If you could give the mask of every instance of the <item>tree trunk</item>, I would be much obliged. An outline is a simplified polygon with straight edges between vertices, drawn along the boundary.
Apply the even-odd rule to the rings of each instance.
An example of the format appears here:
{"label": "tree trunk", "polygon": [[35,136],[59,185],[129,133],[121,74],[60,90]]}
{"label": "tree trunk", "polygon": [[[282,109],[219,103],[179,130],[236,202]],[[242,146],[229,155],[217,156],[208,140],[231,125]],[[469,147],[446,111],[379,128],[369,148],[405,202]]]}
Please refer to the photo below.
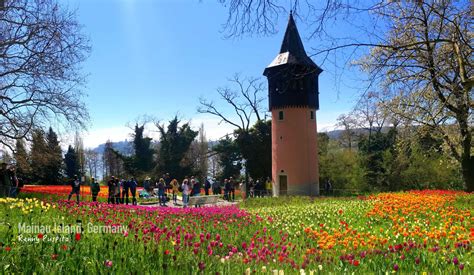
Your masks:
{"label": "tree trunk", "polygon": [[466,110],[462,114],[458,115],[458,122],[460,129],[462,150],[461,153],[461,166],[462,174],[466,189],[467,192],[474,192],[474,156],[471,156],[472,138],[471,133],[469,129],[468,116],[469,110],[468,106],[464,106],[463,110]]}
{"label": "tree trunk", "polygon": [[463,156],[463,157],[461,161],[461,166],[463,179],[466,186],[466,191],[469,192],[474,192],[474,157],[472,156]]}

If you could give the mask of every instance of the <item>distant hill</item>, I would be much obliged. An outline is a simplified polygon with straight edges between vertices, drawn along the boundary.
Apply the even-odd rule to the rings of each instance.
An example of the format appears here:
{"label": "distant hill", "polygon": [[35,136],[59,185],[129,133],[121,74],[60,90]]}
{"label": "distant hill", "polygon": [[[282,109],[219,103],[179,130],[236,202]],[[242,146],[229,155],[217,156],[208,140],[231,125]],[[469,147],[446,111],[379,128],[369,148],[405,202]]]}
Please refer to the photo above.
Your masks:
{"label": "distant hill", "polygon": [[[112,147],[116,150],[122,154],[127,155],[131,154],[133,151],[132,145],[131,145],[130,141],[126,140],[124,141],[120,141],[111,143],[113,144]],[[105,143],[101,144],[92,150],[100,154],[103,154],[105,149]]]}
{"label": "distant hill", "polygon": [[[342,134],[343,134],[344,130],[333,130],[332,131],[324,132],[330,137],[328,138],[336,140],[340,139]],[[368,129],[358,128],[357,129],[353,129],[356,135],[367,134],[368,134]],[[381,131],[383,133],[387,133],[390,129],[390,127],[383,127]]]}
{"label": "distant hill", "polygon": [[[133,151],[133,148],[131,142],[127,140],[122,141],[114,142],[113,143],[113,148],[119,152],[126,155],[130,155]],[[332,131],[322,132],[328,134],[329,138],[332,139],[336,140],[340,139],[342,134],[345,130],[330,130]],[[105,147],[105,143],[101,144],[95,148],[93,150],[101,154],[104,152]],[[355,135],[363,134],[368,132],[368,130],[360,128],[352,130],[357,134]],[[208,143],[210,148],[218,144],[218,141],[214,140],[209,140]],[[383,127],[381,132],[386,133],[391,128],[389,127]],[[155,142],[156,145],[159,142]]]}

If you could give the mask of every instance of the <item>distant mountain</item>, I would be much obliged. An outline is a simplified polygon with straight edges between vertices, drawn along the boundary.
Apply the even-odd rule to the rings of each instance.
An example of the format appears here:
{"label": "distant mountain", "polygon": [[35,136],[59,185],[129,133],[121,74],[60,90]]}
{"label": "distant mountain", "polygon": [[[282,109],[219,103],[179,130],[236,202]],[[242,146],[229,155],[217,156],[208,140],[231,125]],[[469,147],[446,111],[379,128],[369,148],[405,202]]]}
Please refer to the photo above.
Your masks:
{"label": "distant mountain", "polygon": [[[131,154],[133,152],[133,148],[131,142],[127,140],[124,141],[112,142],[112,148],[116,150],[122,154],[127,155]],[[105,143],[101,144],[92,150],[100,154],[103,154],[105,149]]]}
{"label": "distant mountain", "polygon": [[[337,140],[340,139],[342,134],[343,134],[344,130],[331,130],[333,131],[323,132],[325,133],[330,137],[328,138],[333,139]],[[368,130],[363,128],[357,128],[351,130],[354,131],[356,135],[367,134],[368,134]],[[387,133],[390,129],[390,127],[383,127],[381,131],[383,133]]]}
{"label": "distant mountain", "polygon": [[[125,155],[130,155],[133,151],[133,147],[130,141],[126,140],[124,141],[113,142],[113,148],[119,152]],[[330,139],[336,140],[340,139],[344,131],[345,130],[330,130],[332,131],[323,132],[328,135]],[[93,150],[101,154],[104,152],[105,147],[105,143],[101,144],[95,148]],[[364,134],[368,133],[368,129],[358,128],[353,130],[357,135]],[[216,140],[209,140],[208,142],[210,149],[220,142]],[[383,127],[381,132],[386,133],[391,128],[389,127]],[[154,142],[155,146],[159,142]]]}

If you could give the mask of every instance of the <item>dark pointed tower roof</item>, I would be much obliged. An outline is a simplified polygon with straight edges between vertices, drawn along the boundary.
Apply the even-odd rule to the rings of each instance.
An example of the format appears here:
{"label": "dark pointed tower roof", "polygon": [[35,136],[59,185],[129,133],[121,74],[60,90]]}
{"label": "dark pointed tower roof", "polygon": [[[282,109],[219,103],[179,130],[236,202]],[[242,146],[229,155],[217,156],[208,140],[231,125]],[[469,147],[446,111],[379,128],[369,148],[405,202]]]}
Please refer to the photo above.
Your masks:
{"label": "dark pointed tower roof", "polygon": [[267,68],[267,69],[278,66],[287,64],[290,65],[301,65],[306,67],[315,68],[319,74],[322,70],[307,56],[293,17],[292,13],[290,13],[288,24],[285,33],[284,37],[279,54],[272,62]]}

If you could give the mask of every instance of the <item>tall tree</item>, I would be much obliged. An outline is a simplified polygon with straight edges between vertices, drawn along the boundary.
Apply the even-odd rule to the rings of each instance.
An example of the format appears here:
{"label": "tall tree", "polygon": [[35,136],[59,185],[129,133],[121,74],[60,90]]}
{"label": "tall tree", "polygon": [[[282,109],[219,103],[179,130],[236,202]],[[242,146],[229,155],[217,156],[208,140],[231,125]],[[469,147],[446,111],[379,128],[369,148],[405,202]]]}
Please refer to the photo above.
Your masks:
{"label": "tall tree", "polygon": [[88,149],[86,150],[85,151],[85,156],[86,166],[89,173],[89,176],[97,179],[99,169],[101,169],[102,165],[102,159],[100,158],[100,154],[96,151],[92,149]]}
{"label": "tall tree", "polygon": [[267,177],[271,177],[272,162],[271,145],[271,121],[258,121],[249,129],[248,133],[236,131],[236,141],[243,157],[246,161],[245,166],[250,176],[255,179],[264,179]]}
{"label": "tall tree", "polygon": [[474,78],[473,48],[472,43],[474,36],[472,30],[472,4],[467,1],[456,3],[449,1],[430,1],[412,2],[406,1],[395,3],[375,12],[390,23],[391,27],[384,38],[389,43],[374,46],[370,55],[359,62],[373,78],[383,77],[377,83],[384,89],[387,98],[384,106],[402,119],[430,127],[431,131],[442,137],[449,148],[449,152],[460,164],[467,191],[474,191],[474,157],[472,136],[474,132],[473,122],[474,95],[472,89]]}
{"label": "tall tree", "polygon": [[31,169],[30,158],[28,153],[23,139],[18,139],[16,142],[16,146],[14,155],[16,163],[16,171],[18,178],[24,182],[30,182],[31,178]]}
{"label": "tall tree", "polygon": [[242,167],[242,158],[237,142],[228,136],[220,140],[218,144],[214,146],[213,151],[217,153],[221,169],[219,173],[218,172],[218,177],[220,180],[231,177],[237,178],[240,174]]}
{"label": "tall tree", "polygon": [[104,150],[103,159],[105,174],[107,177],[110,176],[120,176],[124,175],[124,163],[123,159],[119,153],[113,148],[113,143],[109,140],[107,140]]}
{"label": "tall tree", "polygon": [[355,129],[356,129],[358,124],[355,118],[354,118],[352,114],[347,115],[343,114],[337,118],[338,123],[335,125],[343,128],[341,136],[341,143],[342,143],[344,147],[346,147],[351,151],[354,143],[356,139],[356,133]]}
{"label": "tall tree", "polygon": [[2,1],[3,7],[0,12],[0,65],[0,142],[11,148],[15,140],[21,138],[30,138],[31,130],[37,128],[42,128],[54,121],[66,122],[75,126],[83,126],[88,117],[86,109],[82,101],[83,94],[79,88],[84,84],[84,76],[80,71],[80,64],[85,60],[89,50],[87,38],[81,33],[81,27],[77,21],[75,13],[58,4],[55,0],[30,1],[26,0],[9,0]]}
{"label": "tall tree", "polygon": [[74,148],[77,155],[79,171],[78,172],[78,176],[80,177],[85,176],[86,168],[85,151],[83,143],[83,139],[78,131],[77,130],[75,135],[74,142]]}
{"label": "tall tree", "polygon": [[151,145],[152,138],[146,137],[144,135],[144,129],[145,125],[139,126],[136,123],[135,127],[133,143],[134,151],[133,162],[136,170],[141,174],[150,172],[155,166],[154,159],[154,154],[155,152]]}
{"label": "tall tree", "polygon": [[204,127],[204,123],[203,125],[202,123],[199,129],[198,140],[198,155],[197,160],[199,175],[203,180],[207,177],[209,165],[209,159],[208,154],[209,149]]}
{"label": "tall tree", "polygon": [[43,168],[45,171],[45,180],[50,184],[57,184],[60,182],[62,166],[63,159],[62,158],[62,151],[59,142],[58,137],[51,127],[50,127],[46,136],[47,151],[44,152],[45,157],[47,160],[46,164]]}
{"label": "tall tree", "polygon": [[222,100],[231,107],[237,119],[234,119],[223,110],[219,110],[215,103],[204,98],[200,98],[200,106],[198,106],[198,113],[210,114],[219,118],[224,122],[235,127],[237,129],[242,132],[248,132],[254,121],[266,120],[266,113],[262,111],[262,103],[264,99],[263,93],[265,89],[264,83],[257,78],[242,78],[240,75],[236,74],[228,80],[232,86],[228,87],[221,87],[216,90]]}
{"label": "tall tree", "polygon": [[80,167],[76,150],[70,145],[69,145],[68,149],[64,157],[65,169],[66,176],[70,179],[72,179],[75,175],[79,175]]}
{"label": "tall tree", "polygon": [[[234,133],[236,136],[238,146],[241,151],[240,156],[245,158],[245,172],[246,184],[249,184],[249,174],[248,167],[254,167],[252,157],[257,155],[266,158],[268,153],[268,146],[271,146],[271,137],[270,143],[265,146],[253,147],[249,139],[251,136],[250,130],[255,120],[257,125],[266,125],[260,123],[266,120],[267,115],[263,110],[262,103],[264,99],[263,93],[265,89],[265,85],[258,78],[242,78],[237,74],[228,81],[233,85],[229,87],[218,88],[217,91],[223,101],[230,106],[237,118],[235,119],[222,110],[219,110],[214,102],[204,99],[200,99],[200,105],[198,108],[198,113],[204,113],[213,115],[218,117],[224,122],[237,128]],[[246,186],[247,193],[250,189]],[[250,150],[256,150],[249,154]],[[269,156],[271,159],[271,150]]]}
{"label": "tall tree", "polygon": [[189,123],[185,123],[180,126],[180,122],[177,117],[176,117],[169,122],[167,127],[158,123],[156,125],[160,133],[160,145],[158,163],[158,171],[162,173],[169,173],[174,178],[182,179],[184,177],[189,175],[192,171],[191,165],[187,164],[184,158],[191,144],[199,132],[191,130]]}
{"label": "tall tree", "polygon": [[45,140],[43,131],[39,129],[35,129],[32,135],[31,156],[31,160],[32,180],[37,183],[43,184],[47,184],[46,179],[46,172],[44,168],[47,166],[48,159],[47,155],[48,147]]}
{"label": "tall tree", "polygon": [[385,154],[389,152],[392,157],[396,157],[395,152],[396,131],[393,127],[388,133],[377,132],[374,134],[361,137],[359,144],[359,149],[361,156],[361,161],[365,170],[365,175],[368,185],[375,190],[394,191],[398,189],[398,183],[394,181],[389,181],[386,176],[389,169],[387,169]]}

